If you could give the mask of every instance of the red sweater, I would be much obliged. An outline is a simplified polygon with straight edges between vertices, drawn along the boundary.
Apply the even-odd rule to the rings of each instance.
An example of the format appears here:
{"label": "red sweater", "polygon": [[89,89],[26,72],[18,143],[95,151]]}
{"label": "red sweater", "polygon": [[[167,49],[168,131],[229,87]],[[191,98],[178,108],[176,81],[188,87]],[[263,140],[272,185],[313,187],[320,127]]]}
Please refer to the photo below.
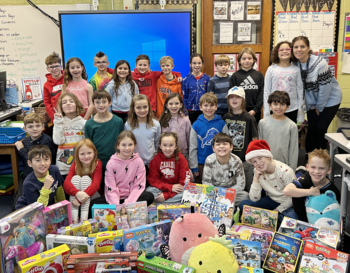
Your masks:
{"label": "red sweater", "polygon": [[[102,162],[98,159],[98,163],[92,175],[91,176],[92,181],[90,186],[85,190],[83,191],[91,197],[92,196],[99,190],[102,177]],[[74,161],[70,168],[69,172],[63,184],[64,191],[69,195],[71,196],[75,196],[79,191],[71,182],[72,177],[77,174],[76,173],[75,169],[76,165],[76,162]]]}
{"label": "red sweater", "polygon": [[64,77],[63,71],[61,71],[62,75],[58,80],[54,79],[51,75],[50,73],[46,74],[47,81],[45,83],[43,89],[44,103],[46,110],[47,113],[51,119],[52,122],[54,118],[54,113],[53,107],[57,108],[58,99],[59,99],[62,89]]}
{"label": "red sweater", "polygon": [[[151,106],[153,111],[157,111],[157,81],[158,79],[163,73],[159,71],[153,71],[142,74],[135,68],[133,72],[132,73],[132,77],[133,79],[136,83],[139,89],[139,94],[143,94],[147,96],[149,98]],[[181,73],[177,72],[173,72],[171,73],[177,77],[181,77]]]}
{"label": "red sweater", "polygon": [[165,157],[163,153],[159,151],[154,157],[151,161],[149,165],[149,172],[147,178],[150,185],[162,191],[165,199],[166,200],[176,195],[178,193],[172,192],[172,186],[175,184],[179,184],[183,185],[188,182],[190,182],[190,172],[188,167],[188,163],[184,156],[179,152],[179,159],[177,163],[175,163],[175,156],[171,157],[170,159]]}

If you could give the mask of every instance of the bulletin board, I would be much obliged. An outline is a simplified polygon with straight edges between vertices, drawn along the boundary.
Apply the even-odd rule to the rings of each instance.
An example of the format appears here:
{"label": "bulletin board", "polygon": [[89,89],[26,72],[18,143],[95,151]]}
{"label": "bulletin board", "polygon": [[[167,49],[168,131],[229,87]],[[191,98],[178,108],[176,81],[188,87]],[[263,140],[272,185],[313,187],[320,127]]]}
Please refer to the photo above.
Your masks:
{"label": "bulletin board", "polygon": [[274,45],[281,41],[287,40],[291,42],[295,36],[307,36],[310,42],[310,46],[312,50],[317,52],[334,51],[336,23],[337,15],[337,0],[275,0],[275,6]]}

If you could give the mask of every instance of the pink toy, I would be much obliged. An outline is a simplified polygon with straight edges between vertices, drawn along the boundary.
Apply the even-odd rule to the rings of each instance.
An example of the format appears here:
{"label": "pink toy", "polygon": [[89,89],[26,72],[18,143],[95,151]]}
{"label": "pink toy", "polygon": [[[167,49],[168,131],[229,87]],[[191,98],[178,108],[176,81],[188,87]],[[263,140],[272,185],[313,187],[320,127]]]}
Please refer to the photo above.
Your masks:
{"label": "pink toy", "polygon": [[17,256],[17,262],[19,261],[35,255],[39,253],[44,251],[45,247],[43,243],[41,241],[37,241],[26,249],[23,247],[19,245],[14,246],[10,246],[8,249],[8,253],[6,256],[6,260],[9,260]]}
{"label": "pink toy", "polygon": [[65,200],[63,201],[62,201],[47,207],[43,210],[46,222],[47,232],[47,234],[57,234],[57,230],[62,227],[70,225],[72,223],[71,210],[71,204],[69,201]]}

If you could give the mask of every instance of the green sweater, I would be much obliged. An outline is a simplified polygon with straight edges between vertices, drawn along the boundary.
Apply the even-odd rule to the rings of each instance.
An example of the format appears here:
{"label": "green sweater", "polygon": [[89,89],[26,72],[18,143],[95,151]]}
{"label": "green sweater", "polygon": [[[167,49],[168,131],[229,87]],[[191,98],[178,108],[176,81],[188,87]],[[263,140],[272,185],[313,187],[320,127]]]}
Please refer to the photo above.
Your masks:
{"label": "green sweater", "polygon": [[103,123],[95,122],[94,118],[90,118],[85,125],[85,137],[89,139],[93,142],[96,147],[98,153],[98,157],[102,162],[104,169],[107,163],[112,155],[117,151],[115,149],[116,145],[116,141],[119,134],[121,132],[124,130],[124,124],[121,118],[117,117],[118,116],[113,115],[112,119],[108,121]]}

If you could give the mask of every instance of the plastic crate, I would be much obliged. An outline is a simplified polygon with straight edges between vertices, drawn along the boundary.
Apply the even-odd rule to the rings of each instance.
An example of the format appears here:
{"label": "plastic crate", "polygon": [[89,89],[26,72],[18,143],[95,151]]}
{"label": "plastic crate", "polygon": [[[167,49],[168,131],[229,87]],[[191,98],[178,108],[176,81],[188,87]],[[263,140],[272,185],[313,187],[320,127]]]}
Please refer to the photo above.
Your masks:
{"label": "plastic crate", "polygon": [[1,128],[0,129],[0,144],[12,144],[24,138],[26,134],[26,133],[23,129],[19,128],[3,127]]}

